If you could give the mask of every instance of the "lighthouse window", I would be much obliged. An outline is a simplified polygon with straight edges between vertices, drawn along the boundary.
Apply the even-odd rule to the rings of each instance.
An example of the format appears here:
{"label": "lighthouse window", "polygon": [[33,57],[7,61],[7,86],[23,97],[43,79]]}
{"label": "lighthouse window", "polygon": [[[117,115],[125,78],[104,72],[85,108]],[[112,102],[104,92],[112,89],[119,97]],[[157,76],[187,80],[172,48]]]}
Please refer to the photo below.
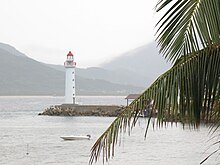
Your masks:
{"label": "lighthouse window", "polygon": [[74,86],[73,87],[74,89]]}
{"label": "lighthouse window", "polygon": [[74,72],[71,73],[74,74]]}
{"label": "lighthouse window", "polygon": [[74,94],[73,95],[74,97]]}
{"label": "lighthouse window", "polygon": [[74,79],[71,80],[74,81]]}

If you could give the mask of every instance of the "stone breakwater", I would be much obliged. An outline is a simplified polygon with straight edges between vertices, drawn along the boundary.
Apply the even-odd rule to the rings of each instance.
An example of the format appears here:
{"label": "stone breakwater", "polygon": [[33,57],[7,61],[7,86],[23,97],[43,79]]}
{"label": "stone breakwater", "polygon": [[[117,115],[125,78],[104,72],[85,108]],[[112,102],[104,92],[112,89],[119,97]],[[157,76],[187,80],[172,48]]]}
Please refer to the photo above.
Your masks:
{"label": "stone breakwater", "polygon": [[44,110],[44,112],[37,114],[39,115],[58,116],[105,116],[114,117],[121,113],[124,107],[123,106],[107,105],[86,105],[68,104],[61,104],[63,105],[58,105],[52,106]]}

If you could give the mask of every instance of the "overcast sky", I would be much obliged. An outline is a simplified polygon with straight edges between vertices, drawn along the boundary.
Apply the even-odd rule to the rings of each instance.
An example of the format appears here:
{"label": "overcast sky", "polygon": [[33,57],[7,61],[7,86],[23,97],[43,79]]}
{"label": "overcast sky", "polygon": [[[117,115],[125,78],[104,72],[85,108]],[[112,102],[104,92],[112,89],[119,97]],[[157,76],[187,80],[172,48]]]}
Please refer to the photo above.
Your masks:
{"label": "overcast sky", "polygon": [[104,62],[106,62],[123,53],[148,43],[154,40],[154,26],[157,20],[155,14],[154,8],[158,0],[0,0],[0,42],[6,43],[13,46],[30,57],[43,62],[57,64],[63,64],[64,61],[69,50],[73,51],[78,67],[82,67],[97,66]]}

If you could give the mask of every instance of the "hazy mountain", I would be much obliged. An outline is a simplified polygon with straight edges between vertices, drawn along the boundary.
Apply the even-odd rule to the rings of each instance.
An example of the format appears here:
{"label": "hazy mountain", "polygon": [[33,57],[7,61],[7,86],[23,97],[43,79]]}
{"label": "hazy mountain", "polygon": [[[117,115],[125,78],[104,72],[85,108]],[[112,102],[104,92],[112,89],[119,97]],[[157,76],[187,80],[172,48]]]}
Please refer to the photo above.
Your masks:
{"label": "hazy mountain", "polygon": [[[16,49],[8,45],[0,44],[0,75],[1,79],[0,84],[0,95],[64,95],[64,81],[65,75],[63,71],[59,71],[50,67],[49,67],[44,64],[34,60],[17,51]],[[122,85],[108,82],[104,80],[92,79],[84,78],[77,75],[76,82],[76,93],[80,95],[94,94],[99,95],[119,95],[117,94],[125,95],[129,93],[135,93],[139,92],[144,88],[127,85]],[[13,50],[13,52],[10,51]]]}
{"label": "hazy mountain", "polygon": [[[78,75],[85,78],[96,79],[100,79],[108,81],[114,83],[122,84],[127,85],[141,86],[144,87],[148,78],[147,78],[136,73],[130,71],[116,70],[113,71],[113,70],[104,69],[99,67],[90,67],[85,69],[81,68],[76,68],[76,71],[77,75]],[[65,69],[63,66],[59,65],[56,65],[46,64],[50,67],[55,69],[59,71],[65,71]]]}
{"label": "hazy mountain", "polygon": [[[162,56],[160,55],[155,42],[139,47],[133,50],[127,52],[114,59],[108,63],[103,64],[102,67],[92,67],[84,69],[80,68],[77,68],[76,72],[79,76],[92,79],[102,79],[113,83],[126,84],[124,85],[130,84],[136,86],[141,86],[146,87],[152,83],[155,79],[169,68],[170,64],[166,62]],[[47,65],[53,68],[60,71],[65,71],[63,66],[59,65]]]}
{"label": "hazy mountain", "polygon": [[158,49],[155,42],[152,42],[152,43],[145,45],[123,54],[120,56],[107,63],[103,64],[102,67],[109,70],[125,73],[125,72],[130,73],[130,78],[134,79],[132,77],[136,75],[134,74],[138,74],[145,78],[145,86],[146,86],[153,82],[156,78],[167,70],[170,66],[159,53]]}
{"label": "hazy mountain", "polygon": [[9,45],[4,43],[0,43],[0,46],[1,50],[7,51],[9,53],[16,56],[21,56],[26,57],[26,55],[22,53],[13,47]]}
{"label": "hazy mountain", "polygon": [[[102,65],[103,68],[97,67],[92,67],[84,69],[82,68],[76,68],[77,77],[76,81],[77,89],[77,94],[87,94],[106,95],[119,94],[138,93],[155,80],[159,75],[167,70],[170,66],[158,53],[155,42],[138,48],[123,54],[110,62]],[[29,58],[25,55],[9,45],[0,43],[0,74],[1,78],[0,87],[0,95],[23,95],[27,94],[32,95],[64,95],[64,83],[65,71],[63,66],[59,65],[44,64]]]}
{"label": "hazy mountain", "polygon": [[131,93],[138,93],[142,92],[144,88],[142,87],[138,87],[130,85],[125,85],[113,83],[111,83],[105,80],[91,79],[87,79],[80,77],[76,77],[76,88],[78,88],[78,93],[80,93],[82,95],[127,95]]}
{"label": "hazy mountain", "polygon": [[59,94],[63,94],[64,75],[63,72],[60,72],[51,68],[49,68],[36,61],[24,56],[16,56],[0,48],[0,71],[1,69],[0,75],[1,79],[0,84],[0,95],[34,95]]}
{"label": "hazy mountain", "polygon": [[65,72],[65,69],[63,65],[61,65],[49,64],[43,63],[45,65],[56,70],[60,71]]}
{"label": "hazy mountain", "polygon": [[110,82],[115,83],[117,83],[127,85],[143,86],[143,87],[145,86],[144,83],[146,79],[143,76],[139,75],[136,73],[127,72],[115,70],[114,71],[101,68],[95,67],[89,67],[91,68],[83,69],[77,69],[77,72],[80,76],[89,78],[94,79],[103,79]]}

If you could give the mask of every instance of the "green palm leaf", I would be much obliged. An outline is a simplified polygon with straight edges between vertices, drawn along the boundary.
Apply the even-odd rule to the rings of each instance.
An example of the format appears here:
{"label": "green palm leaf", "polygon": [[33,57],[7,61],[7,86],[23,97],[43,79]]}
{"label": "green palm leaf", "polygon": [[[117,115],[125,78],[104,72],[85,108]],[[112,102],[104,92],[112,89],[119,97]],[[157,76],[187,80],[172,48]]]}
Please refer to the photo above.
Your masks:
{"label": "green palm leaf", "polygon": [[157,34],[157,39],[160,51],[168,60],[174,63],[173,67],[162,75],[134,101],[127,107],[123,111],[100,137],[93,146],[91,150],[90,164],[97,160],[101,153],[103,154],[103,161],[107,161],[112,156],[114,156],[114,150],[119,138],[119,134],[123,131],[130,131],[135,125],[138,119],[138,114],[147,106],[151,106],[151,111],[145,135],[146,136],[147,131],[151,118],[156,118],[155,124],[160,127],[170,121],[171,123],[180,122],[184,125],[189,123],[189,126],[198,127],[201,121],[207,123],[214,122],[211,131],[214,132],[220,127],[220,78],[220,20],[220,0],[160,0],[157,5],[156,11],[168,9],[159,21],[157,25],[158,29]]}
{"label": "green palm leaf", "polygon": [[163,53],[166,58],[174,62],[179,58],[187,54],[192,53],[205,48],[209,46],[216,45],[220,45],[220,40],[219,36],[220,32],[220,13],[219,6],[220,2],[217,0],[176,0],[177,3],[171,4],[172,0],[162,0],[158,2],[157,8],[157,12],[165,8],[169,5],[171,6],[160,20],[157,25],[158,26],[157,37],[158,43],[161,47],[160,52]]}
{"label": "green palm leaf", "polygon": [[[219,94],[220,84],[220,77],[219,79],[220,71],[220,52],[219,48],[215,49],[211,49],[207,48],[195,54],[191,54],[182,59],[169,70],[162,75],[147,89],[122,112],[101,136],[94,145],[91,150],[91,156],[90,163],[97,159],[102,151],[104,159],[107,161],[111,156],[114,156],[114,148],[118,141],[119,133],[126,130],[130,131],[135,125],[138,118],[138,114],[143,111],[146,105],[146,100],[151,106],[151,115],[149,119],[150,120],[152,116],[157,118],[156,123],[157,127],[166,124],[167,121],[174,122],[188,123],[191,126],[196,127],[200,124],[201,120],[207,123],[220,120],[215,117],[219,116],[219,111],[214,111],[214,105],[220,104]],[[148,129],[149,121],[147,127]]]}

